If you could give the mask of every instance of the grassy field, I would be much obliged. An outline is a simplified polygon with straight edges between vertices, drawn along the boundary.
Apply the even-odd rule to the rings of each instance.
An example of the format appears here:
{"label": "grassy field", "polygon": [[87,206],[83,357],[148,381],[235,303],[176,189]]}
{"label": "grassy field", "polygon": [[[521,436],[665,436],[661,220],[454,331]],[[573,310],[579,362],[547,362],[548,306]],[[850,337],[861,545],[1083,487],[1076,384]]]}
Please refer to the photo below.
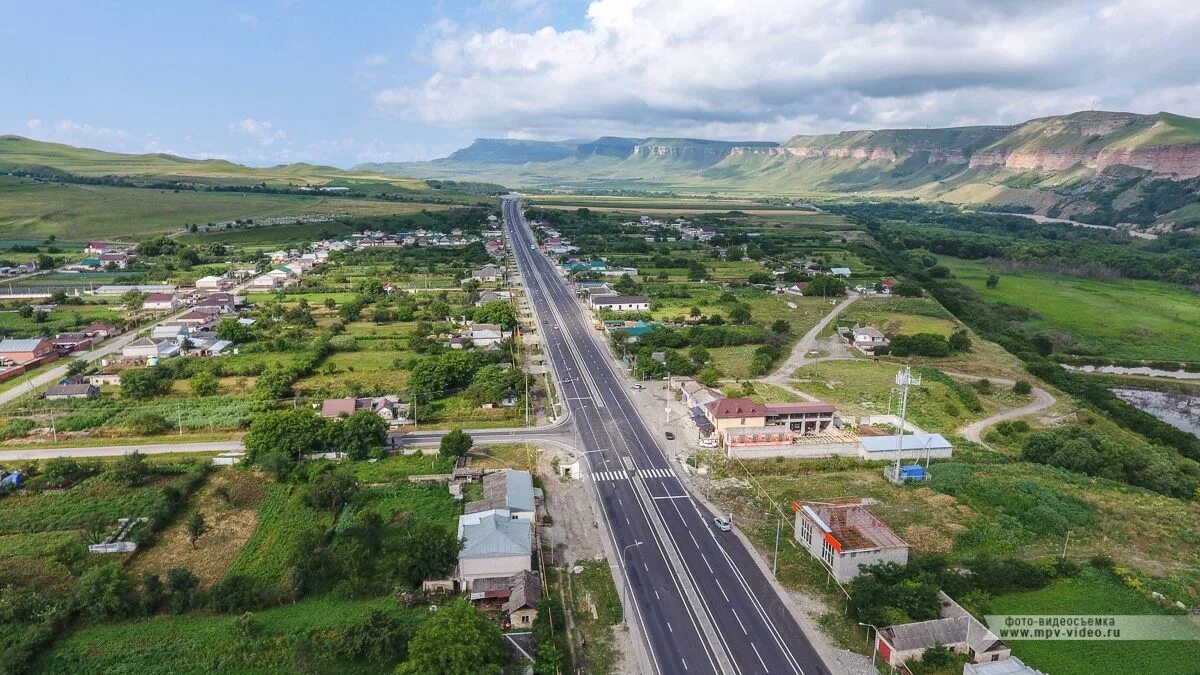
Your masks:
{"label": "grassy field", "polygon": [[[1174,673],[1195,672],[1194,668],[1200,661],[1200,641],[1063,641],[1011,640],[1012,653],[1030,666],[1057,675],[1117,675],[1130,672],[1132,663],[1144,673]],[[1060,580],[1043,589],[1000,596],[991,601],[990,609],[993,614],[1037,615],[1041,614],[1124,615],[1154,615],[1164,613],[1161,606],[1128,587],[1109,574],[1087,568],[1078,578]]]}
{"label": "grassy field", "polygon": [[[862,359],[858,360],[824,362],[799,368],[794,372],[795,386],[800,390],[835,404],[842,414],[866,415],[896,414],[899,403],[898,394],[894,392],[897,364]],[[976,393],[983,410],[971,411],[958,391],[943,382],[926,377],[923,385],[910,390],[908,402],[908,420],[928,431],[949,434],[966,424],[984,417],[991,411],[1028,402],[1027,398],[1018,396],[998,386],[986,395]]]}
{"label": "grassy field", "polygon": [[201,614],[158,617],[152,620],[90,625],[75,631],[39,659],[34,672],[49,673],[293,672],[386,673],[393,668],[366,663],[338,662],[322,639],[333,631],[363,619],[373,610],[387,610],[405,614],[416,624],[430,613],[423,608],[407,609],[388,597],[366,600],[351,600],[329,597],[317,597],[255,613],[254,620],[261,633],[249,644],[238,640],[238,614],[213,615]]}
{"label": "grassy field", "polygon": [[[198,493],[191,511],[198,511],[204,516],[207,530],[197,541],[195,548],[191,545],[187,531],[188,513],[179,518],[158,536],[153,546],[135,556],[128,567],[131,574],[139,575],[144,572],[156,573],[164,577],[171,568],[182,567],[190,569],[206,587],[220,580],[259,526],[257,508],[266,496],[270,480],[263,475],[234,468],[226,468],[216,472]],[[218,495],[218,488],[226,489],[231,496],[228,501]]]}
{"label": "grassy field", "polygon": [[43,237],[50,234],[73,239],[100,238],[138,239],[177,231],[188,224],[313,214],[347,214],[355,216],[403,214],[417,212],[424,208],[445,208],[433,205],[308,196],[160,190],[90,185],[38,183],[0,176],[0,237]]}
{"label": "grassy field", "polygon": [[1200,297],[1178,286],[1159,282],[1130,280],[1104,281],[1057,275],[1045,272],[1000,273],[998,288],[986,289],[986,279],[991,271],[985,263],[943,257],[942,263],[950,267],[957,279],[978,291],[985,298],[1036,311],[1041,316],[1028,324],[1035,330],[1057,331],[1069,334],[1077,344],[1112,358],[1162,360],[1195,360],[1195,346],[1200,338]]}
{"label": "grassy field", "polygon": [[832,323],[826,332],[834,331],[837,325],[852,326],[856,323],[874,327],[883,332],[902,334],[931,333],[947,336],[961,326],[950,313],[934,300],[927,298],[867,297],[857,301]]}

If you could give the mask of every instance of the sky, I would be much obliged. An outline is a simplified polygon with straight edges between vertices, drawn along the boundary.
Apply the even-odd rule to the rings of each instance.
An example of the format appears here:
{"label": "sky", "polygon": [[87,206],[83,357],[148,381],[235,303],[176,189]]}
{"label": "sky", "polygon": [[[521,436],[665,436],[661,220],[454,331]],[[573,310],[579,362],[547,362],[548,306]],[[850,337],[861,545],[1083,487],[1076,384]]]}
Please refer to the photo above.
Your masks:
{"label": "sky", "polygon": [[511,0],[356,1],[266,0],[259,2],[0,2],[0,132],[120,152],[160,152],[262,165],[303,161],[346,167],[365,162],[416,161],[441,157],[479,137],[552,139],[623,135],[783,141],[793,135],[870,128],[1005,124],[1092,108],[1150,113],[1164,110],[1200,118],[1200,3],[1195,0]]}

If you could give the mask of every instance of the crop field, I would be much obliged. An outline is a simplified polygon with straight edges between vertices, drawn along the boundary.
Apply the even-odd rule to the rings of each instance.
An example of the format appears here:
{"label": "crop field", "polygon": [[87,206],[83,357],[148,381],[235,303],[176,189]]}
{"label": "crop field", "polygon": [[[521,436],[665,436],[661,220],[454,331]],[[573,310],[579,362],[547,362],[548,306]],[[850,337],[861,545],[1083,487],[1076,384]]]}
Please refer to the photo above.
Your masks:
{"label": "crop field", "polygon": [[[366,600],[353,600],[331,597],[317,597],[256,612],[253,617],[261,633],[249,649],[231,649],[231,638],[237,634],[239,614],[197,614],[159,617],[153,620],[95,624],[76,630],[38,660],[33,671],[41,673],[83,672],[132,673],[154,673],[178,671],[180,664],[188,664],[189,669],[208,672],[300,672],[304,670],[361,674],[391,672],[391,668],[366,663],[340,662],[333,657],[331,646],[322,641],[323,636],[363,619],[374,610],[386,610],[405,614],[415,625],[430,613],[423,608],[407,609],[388,597]],[[310,646],[309,650],[297,650],[292,646],[302,642]]]}
{"label": "crop field", "polygon": [[1200,297],[1178,286],[1160,282],[1130,280],[1104,281],[1029,271],[1013,274],[1001,271],[997,289],[986,289],[986,279],[991,271],[985,263],[943,257],[942,262],[951,269],[958,280],[974,289],[987,299],[1033,310],[1041,317],[1028,322],[1033,330],[1066,332],[1080,345],[1113,359],[1192,360],[1196,358],[1195,346],[1200,339]]}
{"label": "crop field", "polygon": [[[152,189],[86,185],[37,183],[0,176],[0,236],[7,238],[38,238],[52,234],[71,239],[105,238],[136,239],[179,231],[189,224],[316,214],[346,214],[354,216],[392,215],[417,212],[424,208],[440,208],[433,205],[340,198],[220,192],[173,191]],[[259,240],[279,237],[259,234]]]}
{"label": "crop field", "polygon": [[359,493],[349,508],[352,513],[376,513],[382,516],[384,522],[391,522],[397,519],[431,520],[438,523],[449,529],[453,529],[462,510],[460,503],[455,501],[443,484],[411,484],[404,481],[390,485],[368,488]]}
{"label": "crop field", "polygon": [[268,488],[266,496],[260,503],[257,511],[258,527],[229,569],[229,574],[243,574],[254,578],[272,587],[280,581],[289,559],[304,532],[321,531],[333,522],[330,514],[312,509],[303,502],[304,490],[290,485],[273,485]]}

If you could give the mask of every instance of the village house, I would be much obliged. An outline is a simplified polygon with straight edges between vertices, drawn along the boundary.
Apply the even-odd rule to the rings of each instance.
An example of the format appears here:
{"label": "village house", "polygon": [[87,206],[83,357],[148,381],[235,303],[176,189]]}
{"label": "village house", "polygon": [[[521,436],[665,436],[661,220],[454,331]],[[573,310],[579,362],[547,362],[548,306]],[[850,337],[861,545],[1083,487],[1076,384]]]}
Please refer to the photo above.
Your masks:
{"label": "village house", "polygon": [[48,340],[60,351],[67,353],[82,349],[86,349],[92,346],[94,339],[83,333],[60,333]]}
{"label": "village house", "polygon": [[598,310],[608,309],[615,311],[649,311],[651,302],[649,297],[642,295],[634,295],[630,296],[622,295],[603,295],[599,296],[594,296],[591,301],[592,306]]}
{"label": "village house", "polygon": [[482,499],[466,503],[465,513],[474,513],[498,509],[506,509],[512,518],[530,520],[535,517],[535,505],[537,489],[533,487],[531,473],[524,471],[508,469],[485,475],[482,480],[483,494]]}
{"label": "village house", "polygon": [[100,341],[108,338],[120,332],[118,327],[109,323],[97,322],[90,325],[83,330],[83,333],[95,341]]}
{"label": "village house", "polygon": [[18,364],[24,363],[47,357],[57,352],[56,348],[52,342],[45,338],[12,339],[7,338],[0,341],[0,360],[11,363]]}
{"label": "village house", "polygon": [[122,349],[122,358],[129,360],[149,360],[166,358],[178,354],[180,350],[180,344],[173,340],[153,339],[145,336],[126,345]]}
{"label": "village house", "polygon": [[884,562],[906,564],[908,559],[908,545],[888,527],[876,518],[860,503],[833,504],[813,503],[796,508],[794,534],[798,542],[814,557],[826,566],[837,581],[845,583],[857,576],[861,567]]}
{"label": "village house", "polygon": [[210,276],[202,277],[195,282],[196,289],[207,292],[213,292],[226,290],[234,285],[234,281],[226,276]]}
{"label": "village house", "polygon": [[152,311],[170,311],[174,309],[178,306],[178,301],[172,293],[151,293],[145,297],[142,303],[142,309]]}
{"label": "village house", "polygon": [[502,301],[507,302],[512,299],[512,295],[510,291],[502,290],[486,290],[479,293],[479,299],[475,302],[475,306],[479,307],[487,304],[490,302]]}
{"label": "village house", "polygon": [[850,268],[844,267],[834,267],[830,269],[830,274],[833,276],[837,276],[841,277],[848,278],[852,276],[852,272]]}
{"label": "village house", "polygon": [[99,259],[102,266],[107,267],[111,265],[119,269],[125,269],[128,265],[129,256],[123,252],[108,252],[100,254]]}
{"label": "village house", "polygon": [[83,253],[88,254],[99,255],[113,250],[108,245],[102,242],[89,242],[85,248]]}
{"label": "village house", "polygon": [[243,297],[237,296],[224,292],[219,292],[208,296],[198,301],[194,306],[194,310],[208,314],[224,315],[233,313],[241,305],[246,301]]}
{"label": "village house", "polygon": [[474,347],[488,348],[496,346],[500,342],[512,336],[510,331],[505,331],[499,325],[493,324],[473,324],[470,328],[470,339]]}
{"label": "village house", "polygon": [[501,279],[503,272],[499,267],[492,265],[487,265],[475,270],[472,274],[470,278],[485,283],[492,283]]}
{"label": "village house", "polygon": [[62,384],[53,386],[47,389],[44,395],[45,400],[57,400],[80,399],[94,398],[99,395],[99,388],[89,383],[83,383],[81,384]]}
{"label": "village house", "polygon": [[1011,649],[990,630],[943,592],[938,591],[941,618],[885,627],[879,630],[876,637],[876,647],[883,660],[893,668],[901,668],[908,660],[921,658],[925,650],[939,644],[956,653],[966,654],[971,661],[979,664],[1004,661],[1011,657]]}
{"label": "village house", "polygon": [[408,416],[409,406],[400,402],[397,396],[379,396],[377,397],[352,397],[333,399],[325,399],[322,403],[320,413],[322,417],[332,419],[351,415],[359,410],[370,410],[392,425],[412,423]]}
{"label": "village house", "polygon": [[456,577],[462,588],[469,591],[477,580],[495,577],[510,577],[521,572],[532,570],[533,533],[533,520],[514,517],[507,509],[492,509],[459,516],[457,536],[462,545],[459,553]]}
{"label": "village house", "polygon": [[854,327],[850,332],[850,342],[857,348],[864,352],[871,353],[875,348],[890,346],[890,341],[881,331],[869,326],[865,327]]}

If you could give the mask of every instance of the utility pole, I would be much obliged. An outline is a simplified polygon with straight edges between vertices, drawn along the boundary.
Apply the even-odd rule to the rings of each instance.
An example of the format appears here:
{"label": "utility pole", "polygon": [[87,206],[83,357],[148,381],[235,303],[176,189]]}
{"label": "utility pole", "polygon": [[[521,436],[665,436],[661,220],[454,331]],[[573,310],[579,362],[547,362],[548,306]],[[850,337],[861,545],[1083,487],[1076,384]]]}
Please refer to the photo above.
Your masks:
{"label": "utility pole", "polygon": [[[621,557],[622,575],[624,580],[625,592],[625,604],[628,605],[630,601],[630,594],[628,576],[626,569],[625,556],[629,548],[642,546],[642,541],[639,540],[625,547],[622,551]],[[627,619],[628,613],[623,606],[623,621],[627,626],[628,622]]]}
{"label": "utility pole", "polygon": [[775,541],[774,559],[773,566],[773,577],[777,578],[778,563],[780,539],[781,535],[782,517],[777,520],[777,525]]}

